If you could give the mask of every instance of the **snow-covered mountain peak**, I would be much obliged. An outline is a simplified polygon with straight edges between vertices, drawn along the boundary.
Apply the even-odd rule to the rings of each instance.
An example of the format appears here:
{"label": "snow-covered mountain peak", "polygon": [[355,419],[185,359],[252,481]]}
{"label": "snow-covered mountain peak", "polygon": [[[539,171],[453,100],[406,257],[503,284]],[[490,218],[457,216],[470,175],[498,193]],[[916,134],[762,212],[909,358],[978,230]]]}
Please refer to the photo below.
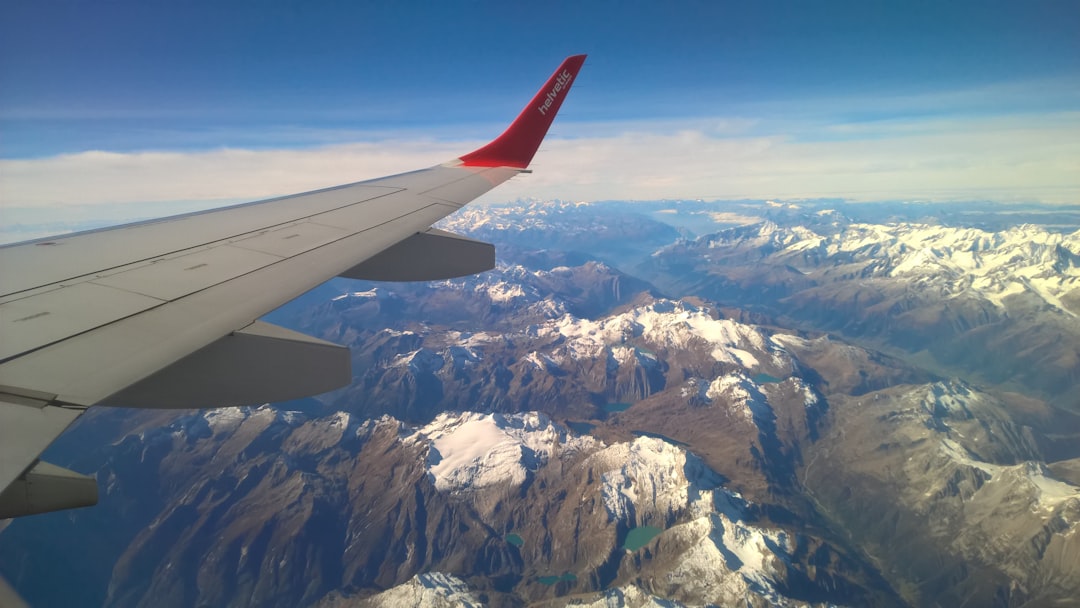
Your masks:
{"label": "snow-covered mountain peak", "polygon": [[385,289],[374,287],[372,289],[361,291],[348,292],[330,299],[334,302],[349,300],[386,300],[395,297],[393,293]]}
{"label": "snow-covered mountain peak", "polygon": [[945,382],[936,382],[926,386],[926,392],[921,397],[918,404],[926,413],[938,418],[971,419],[973,415],[972,408],[976,407],[983,399],[981,394],[973,389],[966,383],[961,380],[953,380]]}
{"label": "snow-covered mountain peak", "polygon": [[592,600],[580,599],[575,600],[575,605],[579,608],[686,608],[686,604],[676,601],[657,597],[646,592],[634,584],[627,584],[604,592],[598,597]]}
{"label": "snow-covered mountain peak", "polygon": [[488,286],[486,292],[491,301],[503,303],[525,298],[527,294],[520,284],[501,281]]}
{"label": "snow-covered mountain peak", "polygon": [[1027,224],[993,232],[971,227],[959,227],[907,222],[886,224],[850,223],[824,236],[802,226],[782,226],[767,222],[725,230],[698,240],[708,250],[701,254],[711,259],[713,250],[754,251],[772,257],[804,275],[830,280],[834,277],[899,278],[935,290],[946,296],[965,294],[986,300],[999,307],[1005,307],[1005,299],[1016,294],[1031,294],[1068,315],[1076,316],[1062,300],[1062,296],[1080,288],[1080,231],[1064,234]]}
{"label": "snow-covered mountain peak", "polygon": [[564,223],[558,221],[562,216],[573,213],[583,207],[587,207],[589,203],[579,203],[555,200],[551,201],[530,200],[504,205],[470,206],[463,209],[439,222],[436,227],[456,232],[471,233],[488,230],[519,232],[528,230],[549,228],[556,222],[565,229]]}
{"label": "snow-covered mountain peak", "polygon": [[[640,437],[631,442],[612,445],[592,455],[586,463],[607,470],[602,476],[601,496],[610,521],[623,522],[630,526],[655,525],[667,528],[658,537],[667,552],[681,546],[678,557],[661,586],[670,585],[669,592],[684,597],[708,598],[723,605],[742,605],[748,598],[766,596],[775,605],[790,605],[779,589],[799,541],[784,531],[759,528],[745,516],[749,505],[740,496],[721,487],[721,478],[696,456],[682,448],[657,438]],[[678,519],[686,522],[672,526],[648,519],[648,514],[654,514],[671,521]]]}
{"label": "snow-covered mountain peak", "polygon": [[[661,299],[617,315],[594,321],[566,315],[557,320],[546,323],[533,329],[539,337],[564,336],[566,349],[571,358],[597,357],[604,348],[626,344],[636,337],[657,348],[686,349],[695,345],[708,349],[715,361],[734,364],[750,369],[765,363],[781,367],[788,365],[789,359],[782,350],[772,345],[767,336],[760,328],[728,319],[714,319],[708,309],[694,306],[684,302]],[[766,357],[765,361],[759,360],[760,355]]]}
{"label": "snow-covered mountain peak", "polygon": [[1063,519],[1068,528],[1080,528],[1080,487],[1052,476],[1044,464],[1034,461],[1027,461],[1014,465],[998,465],[981,461],[951,440],[943,439],[941,443],[941,452],[963,467],[981,476],[984,482],[966,497],[971,503],[995,505],[1000,509],[1003,504],[1021,505],[1024,511],[1037,514],[1042,518],[1047,518],[1055,515]]}
{"label": "snow-covered mountain peak", "polygon": [[381,431],[388,431],[403,439],[411,436],[412,430],[407,427],[399,420],[389,415],[385,414],[376,418],[369,418],[360,423],[357,427],[356,431],[356,435],[360,437],[377,433]]}
{"label": "snow-covered mountain peak", "polygon": [[821,242],[822,237],[810,229],[800,226],[782,226],[771,220],[727,229],[710,236],[701,237],[709,248],[740,247],[768,247],[780,249],[791,247],[805,248],[807,242],[816,245]]}
{"label": "snow-covered mountain peak", "polygon": [[587,436],[578,436],[555,424],[545,414],[530,412],[515,415],[468,413],[442,413],[432,422],[416,431],[416,439],[429,444],[428,469],[439,491],[466,491],[504,483],[519,485],[524,482],[529,473],[536,470],[551,458],[593,448],[597,440]]}
{"label": "snow-covered mountain peak", "polygon": [[689,596],[709,597],[720,605],[751,605],[750,598],[765,597],[771,606],[788,606],[799,605],[784,597],[779,588],[784,580],[785,563],[791,561],[792,555],[797,549],[797,540],[783,531],[762,529],[742,521],[729,519],[724,513],[713,513],[669,530],[664,534],[697,541],[680,557],[680,563],[668,576],[670,584],[678,587]]}
{"label": "snow-covered mountain peak", "polygon": [[495,272],[482,273],[458,278],[435,282],[434,286],[442,290],[470,292],[485,297],[494,303],[503,303],[514,302],[515,304],[532,303],[542,300],[545,296],[535,285],[537,278],[542,275],[542,271],[533,271],[519,265],[510,265],[500,264]]}
{"label": "snow-covered mountain peak", "polygon": [[368,598],[363,604],[367,606],[393,608],[481,608],[486,605],[472,593],[464,581],[452,575],[436,572],[416,574],[408,581]]}
{"label": "snow-covered mountain peak", "polygon": [[713,402],[721,402],[734,414],[751,423],[756,418],[760,420],[768,419],[773,415],[767,399],[759,386],[745,374],[739,371],[734,371],[716,378],[710,383],[705,393],[706,398]]}
{"label": "snow-covered mountain peak", "polygon": [[694,455],[661,439],[650,437],[639,437],[630,442],[612,445],[592,455],[586,464],[603,470],[601,496],[610,521],[620,521],[628,523],[649,523],[637,521],[638,513],[658,513],[670,518],[687,511],[695,516],[713,511],[713,490],[720,491],[721,478]]}
{"label": "snow-covered mountain peak", "polygon": [[429,348],[424,347],[398,356],[391,362],[391,366],[399,367],[406,366],[414,373],[433,373],[442,368],[445,363],[443,356],[439,353]]}
{"label": "snow-covered mountain peak", "polygon": [[214,432],[230,431],[236,428],[249,416],[250,408],[242,407],[225,407],[206,410],[202,415]]}
{"label": "snow-covered mountain peak", "polygon": [[[451,370],[456,372],[473,366],[483,360],[482,347],[491,342],[486,334],[465,335],[459,342],[437,350],[433,348],[424,347],[398,355],[388,362],[389,367],[407,368],[412,374],[435,374],[449,364]],[[460,332],[456,335],[462,336]]]}
{"label": "snow-covered mountain peak", "polygon": [[[999,483],[1011,484],[1029,497],[1032,506],[1044,510],[1049,510],[1068,502],[1072,502],[1076,515],[1080,516],[1080,487],[1068,483],[1054,477],[1043,463],[1035,461],[1027,461],[1017,465],[997,468],[993,480]],[[1071,523],[1080,526],[1080,517],[1075,517]]]}
{"label": "snow-covered mountain peak", "polygon": [[192,425],[204,425],[213,433],[231,433],[235,431],[246,422],[251,421],[264,425],[276,423],[287,425],[294,428],[309,421],[307,417],[300,412],[282,409],[279,407],[266,404],[259,406],[249,406],[212,408],[200,411],[192,415],[179,418],[172,426],[176,433],[183,433],[192,434]]}

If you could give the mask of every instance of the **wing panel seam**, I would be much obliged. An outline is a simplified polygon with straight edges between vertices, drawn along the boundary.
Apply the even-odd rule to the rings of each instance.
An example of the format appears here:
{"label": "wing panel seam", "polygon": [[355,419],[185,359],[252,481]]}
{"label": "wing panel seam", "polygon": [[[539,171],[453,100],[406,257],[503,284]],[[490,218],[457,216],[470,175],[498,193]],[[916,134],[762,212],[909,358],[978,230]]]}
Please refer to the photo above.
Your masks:
{"label": "wing panel seam", "polygon": [[[58,285],[62,288],[64,283],[82,280],[93,280],[86,278],[102,273],[127,267],[133,267],[178,254],[191,253],[203,248],[228,244],[235,239],[256,235],[261,232],[282,228],[294,223],[308,221],[322,214],[334,212],[403,192],[409,189],[398,187],[392,191],[377,196],[308,215],[273,224],[213,241],[206,242],[109,267],[98,269],[91,272],[66,278],[0,295],[5,303],[9,297],[25,292],[36,290]],[[143,224],[117,226],[116,229],[135,227],[163,221],[210,214],[214,212],[234,209],[244,205],[239,205],[217,210],[198,212],[188,215],[177,216]],[[254,205],[309,195],[362,184],[363,182],[344,186],[250,203],[248,205]],[[385,186],[374,186],[381,188],[390,188]]]}
{"label": "wing panel seam", "polygon": [[[276,261],[193,291],[171,300],[163,301],[159,304],[145,308],[139,311],[96,326],[35,347],[0,360],[0,365],[80,336],[124,321],[139,315],[182,300],[231,281],[263,270],[284,262],[298,258],[341,241],[361,234],[418,213],[436,206],[450,206],[440,202],[432,202],[389,220],[371,226],[360,231],[354,232],[333,241],[330,241],[291,257],[282,258]],[[113,287],[108,288],[129,293],[137,293],[129,290]]]}

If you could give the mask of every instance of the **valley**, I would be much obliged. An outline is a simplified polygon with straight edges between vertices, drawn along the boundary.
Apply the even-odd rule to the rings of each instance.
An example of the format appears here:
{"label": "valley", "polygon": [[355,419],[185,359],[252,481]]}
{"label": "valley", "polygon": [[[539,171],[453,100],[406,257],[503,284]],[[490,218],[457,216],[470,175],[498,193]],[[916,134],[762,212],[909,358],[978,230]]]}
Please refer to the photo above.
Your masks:
{"label": "valley", "polygon": [[[263,606],[699,606],[703,605],[802,606],[1061,605],[1080,593],[1080,229],[1077,209],[1014,209],[1006,216],[972,204],[936,221],[927,207],[880,204],[665,201],[639,204],[534,202],[464,209],[442,227],[496,244],[501,262],[492,272],[450,281],[392,284],[336,279],[269,315],[270,320],[351,347],[354,383],[336,392],[285,404],[179,412],[94,408],[49,451],[52,462],[97,476],[103,497],[97,508],[18,519],[0,530],[0,572],[33,602],[59,606],[80,599],[108,606],[258,605]],[[67,588],[49,583],[57,567],[77,583]],[[72,547],[94,547],[91,560]]]}

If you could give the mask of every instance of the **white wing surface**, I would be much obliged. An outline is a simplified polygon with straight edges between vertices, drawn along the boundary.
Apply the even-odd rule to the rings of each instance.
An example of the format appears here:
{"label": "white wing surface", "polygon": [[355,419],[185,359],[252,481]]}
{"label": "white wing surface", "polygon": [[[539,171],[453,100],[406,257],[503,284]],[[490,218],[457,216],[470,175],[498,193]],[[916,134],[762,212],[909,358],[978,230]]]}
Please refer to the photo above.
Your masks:
{"label": "white wing surface", "polygon": [[0,248],[0,490],[0,518],[96,503],[94,480],[37,460],[40,454],[85,408],[99,404],[151,408],[210,407],[278,401],[326,392],[350,381],[348,349],[259,321],[259,317],[335,276],[389,280],[430,280],[480,272],[494,267],[493,246],[431,229],[432,224],[527,168],[585,59],[582,54],[566,59],[506,131],[488,145],[451,162],[418,171],[271,200],[8,246]]}

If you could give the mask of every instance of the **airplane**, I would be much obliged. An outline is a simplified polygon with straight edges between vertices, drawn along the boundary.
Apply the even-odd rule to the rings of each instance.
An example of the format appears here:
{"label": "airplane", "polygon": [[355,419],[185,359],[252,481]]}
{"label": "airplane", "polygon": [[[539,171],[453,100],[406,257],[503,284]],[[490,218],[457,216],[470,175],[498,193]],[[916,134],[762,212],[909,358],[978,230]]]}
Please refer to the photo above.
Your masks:
{"label": "airplane", "polygon": [[527,169],[585,61],[585,54],[566,58],[508,128],[489,144],[446,163],[416,171],[284,197],[0,247],[0,519],[97,504],[98,491],[95,479],[41,460],[41,452],[89,407],[101,405],[141,408],[200,408],[251,405],[295,399],[338,389],[351,381],[349,348],[260,321],[261,316],[334,277],[399,281],[438,280],[487,271],[496,265],[493,245],[432,228],[434,223]]}

